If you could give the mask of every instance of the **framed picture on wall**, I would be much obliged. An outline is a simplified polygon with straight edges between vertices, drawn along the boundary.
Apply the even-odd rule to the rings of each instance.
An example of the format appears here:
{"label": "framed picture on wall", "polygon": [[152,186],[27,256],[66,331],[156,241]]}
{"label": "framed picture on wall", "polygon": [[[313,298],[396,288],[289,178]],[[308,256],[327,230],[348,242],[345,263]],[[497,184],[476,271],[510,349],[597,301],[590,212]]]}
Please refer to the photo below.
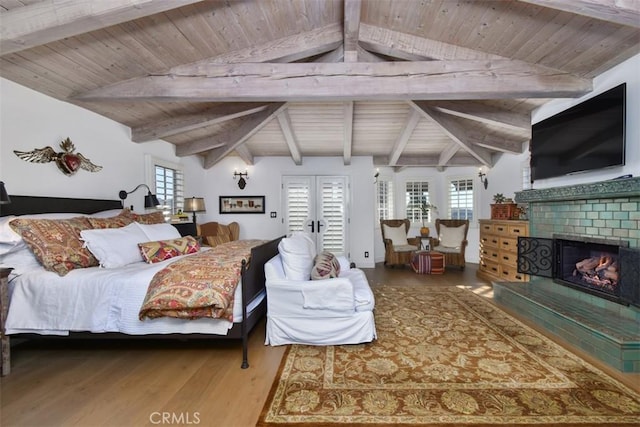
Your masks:
{"label": "framed picture on wall", "polygon": [[265,196],[219,196],[219,214],[231,214],[246,213],[265,214]]}

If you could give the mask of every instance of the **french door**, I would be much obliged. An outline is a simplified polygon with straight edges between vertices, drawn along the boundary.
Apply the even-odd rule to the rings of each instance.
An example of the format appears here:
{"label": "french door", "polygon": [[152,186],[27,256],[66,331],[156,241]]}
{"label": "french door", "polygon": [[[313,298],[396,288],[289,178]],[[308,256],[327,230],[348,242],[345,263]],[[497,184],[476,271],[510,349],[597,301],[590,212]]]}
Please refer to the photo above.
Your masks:
{"label": "french door", "polygon": [[348,256],[348,224],[349,220],[348,209],[348,178],[344,176],[283,176],[283,220],[286,234],[300,230],[309,233],[315,241],[317,251],[329,251],[335,254]]}

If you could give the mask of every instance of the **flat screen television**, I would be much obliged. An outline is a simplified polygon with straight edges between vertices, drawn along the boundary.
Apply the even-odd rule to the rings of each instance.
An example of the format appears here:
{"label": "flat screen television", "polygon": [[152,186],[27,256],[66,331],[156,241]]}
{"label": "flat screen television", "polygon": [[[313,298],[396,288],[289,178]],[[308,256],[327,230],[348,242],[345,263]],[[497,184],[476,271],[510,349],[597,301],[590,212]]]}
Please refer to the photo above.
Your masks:
{"label": "flat screen television", "polygon": [[626,82],[618,86],[533,125],[530,145],[531,159],[531,181],[547,178],[561,176],[573,173],[624,165],[625,161],[625,114]]}

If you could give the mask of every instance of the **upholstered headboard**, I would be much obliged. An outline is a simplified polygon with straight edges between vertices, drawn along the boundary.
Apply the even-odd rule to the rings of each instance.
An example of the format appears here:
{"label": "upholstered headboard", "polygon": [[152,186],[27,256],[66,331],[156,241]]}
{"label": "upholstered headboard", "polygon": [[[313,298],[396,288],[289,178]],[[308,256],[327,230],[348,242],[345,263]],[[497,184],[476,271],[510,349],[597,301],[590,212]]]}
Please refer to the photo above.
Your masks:
{"label": "upholstered headboard", "polygon": [[44,197],[32,196],[24,196],[10,195],[11,203],[0,205],[0,216],[46,213],[75,213],[90,214],[106,210],[123,208],[120,200],[83,199],[79,198]]}

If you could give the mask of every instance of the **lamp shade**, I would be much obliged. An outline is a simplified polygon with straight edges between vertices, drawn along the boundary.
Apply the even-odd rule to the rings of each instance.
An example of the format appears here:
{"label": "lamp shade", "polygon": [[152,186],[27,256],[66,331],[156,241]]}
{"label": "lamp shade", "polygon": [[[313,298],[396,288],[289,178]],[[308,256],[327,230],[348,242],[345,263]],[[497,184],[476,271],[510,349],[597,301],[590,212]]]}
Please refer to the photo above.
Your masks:
{"label": "lamp shade", "polygon": [[160,203],[158,199],[155,195],[150,192],[145,197],[145,208],[149,208],[156,207],[160,205]]}
{"label": "lamp shade", "polygon": [[7,204],[11,203],[11,200],[5,188],[4,182],[0,181],[0,204]]}
{"label": "lamp shade", "polygon": [[205,212],[206,210],[204,198],[191,197],[193,198],[186,198],[184,201],[184,212]]}

